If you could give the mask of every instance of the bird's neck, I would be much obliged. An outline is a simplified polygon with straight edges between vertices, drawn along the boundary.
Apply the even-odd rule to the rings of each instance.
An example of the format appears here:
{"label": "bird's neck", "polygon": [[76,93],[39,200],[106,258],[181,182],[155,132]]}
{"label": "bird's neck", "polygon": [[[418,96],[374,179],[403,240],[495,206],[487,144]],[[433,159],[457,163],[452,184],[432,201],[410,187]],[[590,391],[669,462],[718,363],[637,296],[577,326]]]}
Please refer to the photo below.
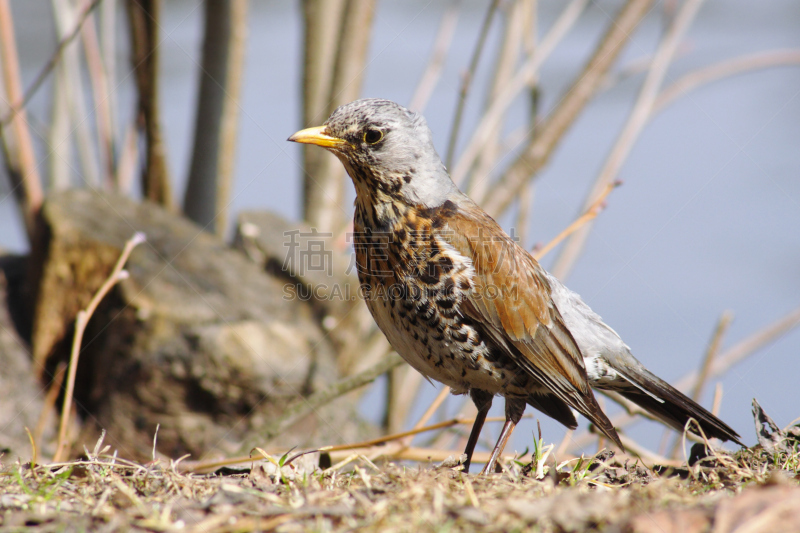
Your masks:
{"label": "bird's neck", "polygon": [[364,229],[368,228],[374,231],[389,232],[394,228],[401,219],[407,216],[409,212],[413,207],[407,205],[400,201],[378,191],[372,191],[369,195],[357,193],[356,202],[355,224],[357,228],[360,224]]}
{"label": "bird's neck", "polygon": [[458,204],[448,199],[440,205],[430,207],[425,205],[412,205],[387,195],[373,194],[367,195],[358,194],[356,200],[356,210],[354,220],[356,231],[368,229],[374,232],[393,232],[401,228],[412,227],[419,230],[424,228],[433,229],[443,226],[443,221],[454,214],[458,209]]}

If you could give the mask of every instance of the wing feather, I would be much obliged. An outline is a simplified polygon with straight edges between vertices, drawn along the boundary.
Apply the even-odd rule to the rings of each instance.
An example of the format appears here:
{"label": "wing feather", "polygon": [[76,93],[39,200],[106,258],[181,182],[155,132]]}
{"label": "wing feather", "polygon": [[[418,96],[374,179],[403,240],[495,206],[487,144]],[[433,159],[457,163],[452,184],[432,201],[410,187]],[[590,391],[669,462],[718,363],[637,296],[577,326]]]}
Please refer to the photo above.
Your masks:
{"label": "wing feather", "polygon": [[448,218],[448,226],[443,233],[451,245],[461,254],[471,259],[475,272],[472,281],[472,291],[462,305],[463,312],[481,325],[495,344],[505,349],[520,367],[560,400],[582,413],[622,448],[617,433],[597,403],[589,385],[582,354],[551,297],[551,288],[544,271],[530,254],[515,243],[486,213],[470,202]]}

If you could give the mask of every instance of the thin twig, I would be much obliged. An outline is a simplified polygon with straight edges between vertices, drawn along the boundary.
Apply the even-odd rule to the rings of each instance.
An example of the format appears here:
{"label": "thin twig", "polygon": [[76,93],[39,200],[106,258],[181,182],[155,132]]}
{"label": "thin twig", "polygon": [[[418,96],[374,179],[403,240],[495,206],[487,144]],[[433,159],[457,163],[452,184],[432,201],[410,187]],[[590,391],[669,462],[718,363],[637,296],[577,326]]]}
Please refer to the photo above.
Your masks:
{"label": "thin twig", "polygon": [[[533,38],[535,31],[530,27],[530,36],[526,30],[525,25],[527,21],[524,13],[526,5],[530,0],[513,2],[504,11],[504,21],[505,27],[503,42],[494,61],[495,67],[492,77],[491,87],[485,105],[484,112],[488,111],[493,103],[505,89],[515,74],[519,61],[522,44],[527,36]],[[489,175],[497,166],[500,159],[504,154],[502,148],[517,145],[507,140],[501,143],[502,123],[498,123],[490,133],[483,144],[474,170],[470,176],[466,191],[470,197],[479,198],[486,194],[486,190],[490,185]],[[537,111],[535,108],[531,114],[531,127],[535,123]],[[533,55],[536,48],[532,47],[525,60],[529,60]],[[529,86],[534,86],[538,76],[531,76]],[[532,135],[531,128],[527,127],[525,133]]]}
{"label": "thin twig", "polygon": [[[800,307],[743,340],[717,357],[709,370],[709,379],[715,378],[725,372],[731,367],[753,354],[757,350],[774,341],[784,334],[800,325]],[[696,381],[698,377],[698,371],[693,371],[676,382],[674,386],[682,390],[688,390]]]}
{"label": "thin twig", "polygon": [[701,86],[725,78],[756,70],[784,66],[791,66],[800,64],[800,50],[776,50],[738,57],[695,70],[685,75],[661,91],[653,105],[653,114],[657,113],[670,104],[676,99]]}
{"label": "thin twig", "polygon": [[83,27],[82,32],[85,53],[94,101],[94,107],[96,114],[97,134],[100,150],[103,183],[108,190],[113,190],[114,184],[114,155],[116,151],[111,106],[113,102],[110,97],[109,79],[104,62],[94,21],[94,17],[90,16]]}
{"label": "thin twig", "polygon": [[[406,447],[409,441],[408,437],[413,437],[421,433],[449,428],[458,425],[469,425],[474,424],[476,418],[466,418],[458,417],[426,426],[420,426],[410,430],[380,437],[371,440],[350,444],[332,445],[319,448],[320,452],[333,451],[352,450],[371,447],[393,441],[403,440]],[[504,422],[506,417],[488,417],[485,422]]]}
{"label": "thin twig", "polygon": [[[443,386],[443,388],[422,416],[414,426],[412,430],[418,430],[424,426],[442,404],[449,394],[451,390],[449,386]],[[410,439],[406,439],[405,443],[406,445],[410,444]]]}
{"label": "thin twig", "polygon": [[[426,448],[411,447],[400,450],[391,455],[380,449],[376,450],[376,456],[397,460],[408,460],[420,462],[432,461],[437,462],[443,461],[455,455],[459,455],[462,452],[455,452],[451,450],[441,450]],[[477,451],[473,453],[472,460],[473,464],[482,463],[486,463],[490,458],[490,452],[479,452]],[[499,460],[503,462],[507,462],[520,458],[513,454],[503,454]]]}
{"label": "thin twig", "polygon": [[407,365],[393,370],[392,377],[397,380],[396,387],[392,390],[390,399],[391,405],[387,405],[387,418],[393,422],[389,426],[391,431],[406,427],[412,407],[413,407],[418,396],[418,392],[423,381],[423,375]]}
{"label": "thin twig", "polygon": [[223,239],[227,232],[230,192],[233,185],[240,106],[240,97],[243,74],[246,37],[248,0],[230,0],[223,2],[206,2],[201,75],[199,95],[196,107],[194,136],[192,156],[183,203],[183,209],[186,216],[208,231],[214,232]]}
{"label": "thin twig", "polygon": [[[498,126],[510,106],[522,90],[529,86],[531,80],[535,77],[541,66],[557,45],[575,23],[587,4],[589,0],[573,0],[565,9],[553,25],[533,54],[506,85],[503,90],[484,113],[471,138],[451,173],[453,180],[458,184],[462,183],[480,153],[486,140]],[[633,2],[650,2],[653,0],[629,0]],[[480,203],[482,198],[474,198]]]}
{"label": "thin twig", "polygon": [[[331,468],[326,471],[332,471],[342,467],[356,459],[366,458],[373,462],[376,458],[383,458],[391,460],[405,460],[421,462],[433,461],[440,462],[460,453],[449,450],[443,450],[419,447],[399,447],[393,444],[365,448],[361,453],[353,453],[348,450],[337,451],[330,454],[336,468]],[[236,458],[204,462],[182,462],[177,470],[184,472],[200,473],[214,471],[222,467],[252,462],[253,458],[249,456],[241,456]],[[484,463],[488,461],[491,453],[475,451],[473,455],[473,463]],[[505,454],[500,458],[504,463],[515,459],[519,460],[519,455]]]}
{"label": "thin twig", "polygon": [[[87,92],[84,86],[83,71],[79,43],[75,42],[68,44],[63,52],[58,67],[60,80],[57,81],[65,86],[58,89],[65,92],[61,97],[65,99],[69,118],[69,130],[63,139],[52,139],[65,145],[52,147],[59,157],[68,156],[65,161],[69,161],[69,152],[74,149],[79,157],[82,180],[91,187],[98,187],[100,183],[100,172],[98,166],[98,157],[90,125],[88,120],[89,114],[87,107]],[[53,0],[53,6],[57,32],[60,38],[65,38],[75,25],[78,9],[72,0]],[[87,17],[82,29],[91,25],[91,19]],[[59,170],[68,172],[73,169],[63,167]],[[69,181],[59,177],[68,185]]]}
{"label": "thin twig", "polygon": [[477,68],[478,63],[483,51],[493,18],[499,4],[499,0],[492,0],[487,11],[475,48],[472,55],[468,69],[464,74],[462,78],[456,110],[455,112],[446,154],[445,163],[448,168],[452,166],[454,154],[462,119],[467,96]]}
{"label": "thin twig", "polygon": [[67,365],[62,360],[56,367],[54,376],[45,396],[41,412],[35,428],[34,437],[36,442],[41,442],[48,419],[53,410],[58,397],[66,375]]}
{"label": "thin twig", "polygon": [[[27,118],[22,106],[12,105],[11,110],[0,125],[0,130],[6,163],[21,213],[22,212],[29,239],[33,239],[35,219],[43,200],[42,184],[38,169]],[[12,15],[8,0],[0,0],[0,67],[2,71],[0,78],[3,81],[8,102],[23,102],[20,71]],[[9,149],[9,141],[6,137],[5,127],[10,123],[16,144],[15,149]],[[0,104],[5,99],[0,98]]]}
{"label": "thin twig", "polygon": [[392,353],[373,366],[357,374],[338,381],[324,389],[297,400],[286,408],[278,418],[267,425],[242,446],[242,450],[249,450],[256,446],[253,440],[264,441],[275,437],[298,420],[322,406],[327,404],[345,394],[372,382],[380,376],[404,362],[399,355]]}
{"label": "thin twig", "polygon": [[721,382],[718,382],[715,387],[715,389],[712,403],[711,412],[713,415],[718,416],[723,396],[723,386]]}
{"label": "thin twig", "polygon": [[145,161],[141,186],[142,194],[145,198],[170,210],[174,209],[172,186],[161,119],[160,92],[160,43],[162,0],[126,0],[130,31],[131,56],[138,94],[137,123],[144,133]]}
{"label": "thin twig", "polygon": [[[458,409],[455,418],[474,419],[477,415],[477,409],[474,403],[468,396],[460,397],[460,405]],[[450,449],[454,447],[453,445],[445,445],[443,442],[454,435],[449,432],[441,432],[436,437],[430,440],[426,446],[441,449],[447,448]],[[458,448],[463,449],[466,444],[466,436],[461,432],[456,432],[454,437],[464,442],[459,442]]]}
{"label": "thin twig", "polygon": [[[456,425],[474,423],[474,419],[462,418],[455,418],[439,423],[373,439],[350,444],[324,446],[315,451],[324,452],[332,452],[349,451],[359,449],[370,448],[394,441],[398,441],[407,437],[434,430],[447,428]],[[211,461],[187,462],[183,464],[184,468],[194,471],[206,471],[229,465],[244,463],[252,460],[252,455],[243,456]],[[496,417],[494,418],[487,418],[487,422],[504,421],[504,418]],[[276,452],[270,455],[282,455]],[[408,447],[401,443],[401,448]]]}
{"label": "thin twig", "polygon": [[571,429],[567,429],[564,436],[561,441],[556,448],[554,453],[554,457],[560,457],[566,453],[575,430]]}
{"label": "thin twig", "polygon": [[[720,317],[714,330],[700,368],[700,372],[698,378],[689,395],[695,402],[699,402],[702,392],[704,386],[708,377],[708,373],[714,358],[718,352],[725,332],[733,319],[732,313],[726,310]],[[676,438],[671,449],[667,454],[670,458],[676,458],[679,451],[680,439]],[[664,428],[667,435],[671,433],[671,428]]]}
{"label": "thin twig", "polygon": [[117,189],[120,193],[130,194],[133,186],[139,151],[137,128],[135,122],[131,122],[124,130],[120,153],[115,171],[115,181]]}
{"label": "thin twig", "polygon": [[712,363],[719,350],[723,337],[733,318],[733,314],[729,311],[725,311],[721,316],[714,331],[703,361],[697,380],[691,392],[690,397],[695,401],[699,401],[703,387],[708,377],[708,373]]}
{"label": "thin twig", "polygon": [[[39,73],[21,98],[9,100],[14,103],[5,117],[0,122],[0,126],[5,126],[9,124],[19,112],[23,110],[47,77],[58,63],[63,51],[75,38],[79,33],[85,21],[101,0],[91,0],[91,2],[78,19],[74,28],[60,40],[55,50],[45,66]],[[10,15],[6,18],[6,13],[4,13],[2,18],[8,20],[9,24],[11,20]],[[4,3],[8,0],[2,0]]]}
{"label": "thin twig", "polygon": [[561,242],[583,226],[585,224],[594,219],[603,210],[605,201],[612,190],[621,184],[621,182],[615,182],[606,185],[605,189],[601,193],[594,202],[590,205],[586,211],[546,245],[533,254],[534,258],[538,261]]}
{"label": "thin twig", "polygon": [[461,0],[451,0],[442,17],[434,43],[433,49],[424,72],[410,101],[409,108],[418,112],[423,112],[440,78],[441,73],[457,24]]}
{"label": "thin twig", "polygon": [[[341,19],[341,28],[331,45],[337,48],[330,85],[325,90],[325,117],[337,106],[356,99],[360,94],[365,71],[365,66],[376,0],[346,0]],[[346,181],[346,174],[338,159],[319,150],[318,154],[305,162],[315,161],[315,167],[307,166],[304,187],[304,218],[311,225],[326,231],[334,231],[341,227],[346,213],[342,207]],[[321,20],[322,25],[330,24],[329,20]],[[327,0],[324,4],[336,4]]]}
{"label": "thin twig", "polygon": [[520,191],[518,206],[518,211],[516,219],[516,238],[518,243],[524,247],[524,244],[527,240],[533,203],[535,198],[536,184],[532,182],[527,182]]}
{"label": "thin twig", "polygon": [[[647,75],[643,83],[636,101],[620,134],[584,203],[584,209],[589,207],[607,184],[614,181],[649,119],[654,108],[654,104],[673,58],[680,43],[702,5],[703,0],[686,0],[681,7],[657,49]],[[575,263],[583,248],[592,226],[591,222],[582,227],[580,231],[572,235],[561,251],[552,269],[552,274],[559,279],[566,279]]]}
{"label": "thin twig", "polygon": [[[392,371],[388,376],[390,380],[389,397],[386,408],[386,420],[390,422],[387,426],[387,431],[394,434],[404,428],[411,407],[423,378],[422,374],[406,365]],[[412,428],[417,429],[424,426],[433,414],[437,411],[450,391],[449,387],[444,386],[417,423]],[[405,445],[410,445],[411,439],[406,439]],[[395,384],[391,380],[396,380]]]}
{"label": "thin twig", "polygon": [[66,434],[69,415],[71,408],[74,390],[75,378],[82,340],[85,329],[91,317],[102,300],[115,284],[129,276],[123,268],[134,248],[139,244],[145,241],[145,234],[137,233],[126,242],[118,260],[107,279],[98,290],[85,309],[78,312],[75,325],[75,332],[71,350],[67,381],[67,387],[64,398],[59,429],[57,448],[53,458],[53,462],[62,462],[66,446]]}

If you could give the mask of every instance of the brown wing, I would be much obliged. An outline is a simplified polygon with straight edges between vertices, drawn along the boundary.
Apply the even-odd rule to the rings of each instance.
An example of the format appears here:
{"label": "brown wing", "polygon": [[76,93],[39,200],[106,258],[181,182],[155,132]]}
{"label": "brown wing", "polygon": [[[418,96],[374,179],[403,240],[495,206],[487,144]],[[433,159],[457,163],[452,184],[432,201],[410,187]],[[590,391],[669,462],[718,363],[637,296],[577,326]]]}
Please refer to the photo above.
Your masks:
{"label": "brown wing", "polygon": [[584,415],[622,448],[617,433],[597,403],[589,385],[581,352],[551,298],[549,285],[540,266],[530,254],[515,243],[488,215],[475,205],[463,205],[447,220],[451,231],[442,235],[461,254],[472,259],[475,271],[472,294],[461,308],[465,314],[482,325],[495,343],[504,348],[520,367],[561,400]]}

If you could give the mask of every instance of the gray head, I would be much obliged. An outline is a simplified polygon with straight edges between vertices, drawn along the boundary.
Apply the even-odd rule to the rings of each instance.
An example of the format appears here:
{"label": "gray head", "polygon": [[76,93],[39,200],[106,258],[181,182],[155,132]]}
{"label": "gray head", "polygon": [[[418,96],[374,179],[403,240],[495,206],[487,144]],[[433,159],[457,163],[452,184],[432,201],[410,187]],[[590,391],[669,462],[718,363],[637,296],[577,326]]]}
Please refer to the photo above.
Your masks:
{"label": "gray head", "polygon": [[433,145],[431,132],[422,116],[388,100],[378,99],[362,99],[341,106],[335,110],[323,126],[303,130],[290,137],[290,141],[320,145],[331,151],[341,160],[356,186],[357,195],[375,202],[394,200],[421,207],[436,207],[458,193]]}

